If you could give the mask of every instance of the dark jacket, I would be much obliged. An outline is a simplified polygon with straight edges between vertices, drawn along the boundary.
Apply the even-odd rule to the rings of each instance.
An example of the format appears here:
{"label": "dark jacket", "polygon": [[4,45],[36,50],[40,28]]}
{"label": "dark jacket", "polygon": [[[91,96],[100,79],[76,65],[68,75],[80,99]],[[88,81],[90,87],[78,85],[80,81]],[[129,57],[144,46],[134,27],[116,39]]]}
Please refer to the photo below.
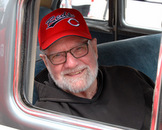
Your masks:
{"label": "dark jacket", "polygon": [[81,98],[66,92],[57,87],[49,75],[47,70],[42,71],[35,79],[35,83],[39,96],[39,98],[35,105],[43,108],[72,115],[78,116],[86,118],[114,124],[137,129],[149,129],[151,120],[152,100],[153,90],[154,84],[147,76],[140,72],[134,69],[127,67],[118,66],[110,67],[106,67],[100,66],[97,78],[98,82],[98,88],[97,92],[93,98],[89,99]]}

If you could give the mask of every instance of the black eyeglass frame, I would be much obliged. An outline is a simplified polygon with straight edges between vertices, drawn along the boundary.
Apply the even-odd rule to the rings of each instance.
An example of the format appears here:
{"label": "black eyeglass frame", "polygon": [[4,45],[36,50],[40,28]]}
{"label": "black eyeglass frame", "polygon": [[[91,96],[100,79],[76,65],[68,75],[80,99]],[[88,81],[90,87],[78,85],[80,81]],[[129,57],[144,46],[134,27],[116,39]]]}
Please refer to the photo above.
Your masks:
{"label": "black eyeglass frame", "polygon": [[[74,47],[67,51],[58,52],[53,54],[47,55],[46,53],[45,55],[53,65],[58,65],[66,63],[67,59],[67,53],[70,53],[74,58],[78,59],[85,56],[89,53],[89,47],[88,46],[90,42],[89,43],[89,39],[86,43],[83,43],[75,47]],[[74,56],[74,55],[71,51],[74,49],[79,47],[80,46],[84,46],[82,45],[86,45],[87,49],[87,52],[85,54],[78,57]],[[65,53],[65,61],[57,64],[55,64],[52,62],[50,57],[59,53]]]}

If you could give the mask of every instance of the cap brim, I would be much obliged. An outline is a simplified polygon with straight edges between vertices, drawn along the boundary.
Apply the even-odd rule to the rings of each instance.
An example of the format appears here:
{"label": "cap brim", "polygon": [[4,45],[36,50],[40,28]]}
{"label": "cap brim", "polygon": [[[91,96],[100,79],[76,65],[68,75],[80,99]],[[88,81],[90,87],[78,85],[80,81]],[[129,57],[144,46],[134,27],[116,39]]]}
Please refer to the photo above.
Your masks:
{"label": "cap brim", "polygon": [[43,47],[42,45],[41,49],[46,50],[47,49],[54,43],[62,38],[69,36],[76,36],[84,38],[91,40],[92,39],[91,35],[88,35],[84,33],[78,32],[80,33],[76,33],[76,30],[75,32],[73,31],[65,31],[67,32],[62,32],[57,34],[56,36],[56,34],[47,39],[43,44]]}

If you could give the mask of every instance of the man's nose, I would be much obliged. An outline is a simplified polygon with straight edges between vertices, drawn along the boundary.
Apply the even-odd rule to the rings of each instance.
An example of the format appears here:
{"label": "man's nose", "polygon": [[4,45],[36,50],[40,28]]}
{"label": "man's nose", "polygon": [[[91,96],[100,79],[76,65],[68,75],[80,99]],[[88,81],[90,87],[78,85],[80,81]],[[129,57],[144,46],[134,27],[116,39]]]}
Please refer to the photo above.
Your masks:
{"label": "man's nose", "polygon": [[71,53],[67,53],[67,59],[65,63],[64,64],[65,67],[69,68],[73,68],[77,66],[78,64],[78,59],[75,58]]}

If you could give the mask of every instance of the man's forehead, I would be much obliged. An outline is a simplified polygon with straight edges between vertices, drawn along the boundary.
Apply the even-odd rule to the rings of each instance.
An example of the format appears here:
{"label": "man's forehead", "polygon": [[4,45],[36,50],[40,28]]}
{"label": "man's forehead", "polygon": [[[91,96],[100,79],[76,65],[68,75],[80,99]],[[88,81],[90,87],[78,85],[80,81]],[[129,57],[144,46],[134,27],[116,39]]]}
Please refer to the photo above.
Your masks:
{"label": "man's forehead", "polygon": [[82,43],[84,43],[88,41],[88,39],[82,37],[74,36],[68,36],[64,37],[60,39],[55,42],[49,47],[44,51],[52,51],[56,49],[58,50],[65,46],[66,47],[74,47]]}
{"label": "man's forehead", "polygon": [[86,41],[87,39],[82,37],[76,36],[66,36],[62,38],[61,38],[55,42],[58,43],[59,43],[67,41],[75,42],[76,41]]}

